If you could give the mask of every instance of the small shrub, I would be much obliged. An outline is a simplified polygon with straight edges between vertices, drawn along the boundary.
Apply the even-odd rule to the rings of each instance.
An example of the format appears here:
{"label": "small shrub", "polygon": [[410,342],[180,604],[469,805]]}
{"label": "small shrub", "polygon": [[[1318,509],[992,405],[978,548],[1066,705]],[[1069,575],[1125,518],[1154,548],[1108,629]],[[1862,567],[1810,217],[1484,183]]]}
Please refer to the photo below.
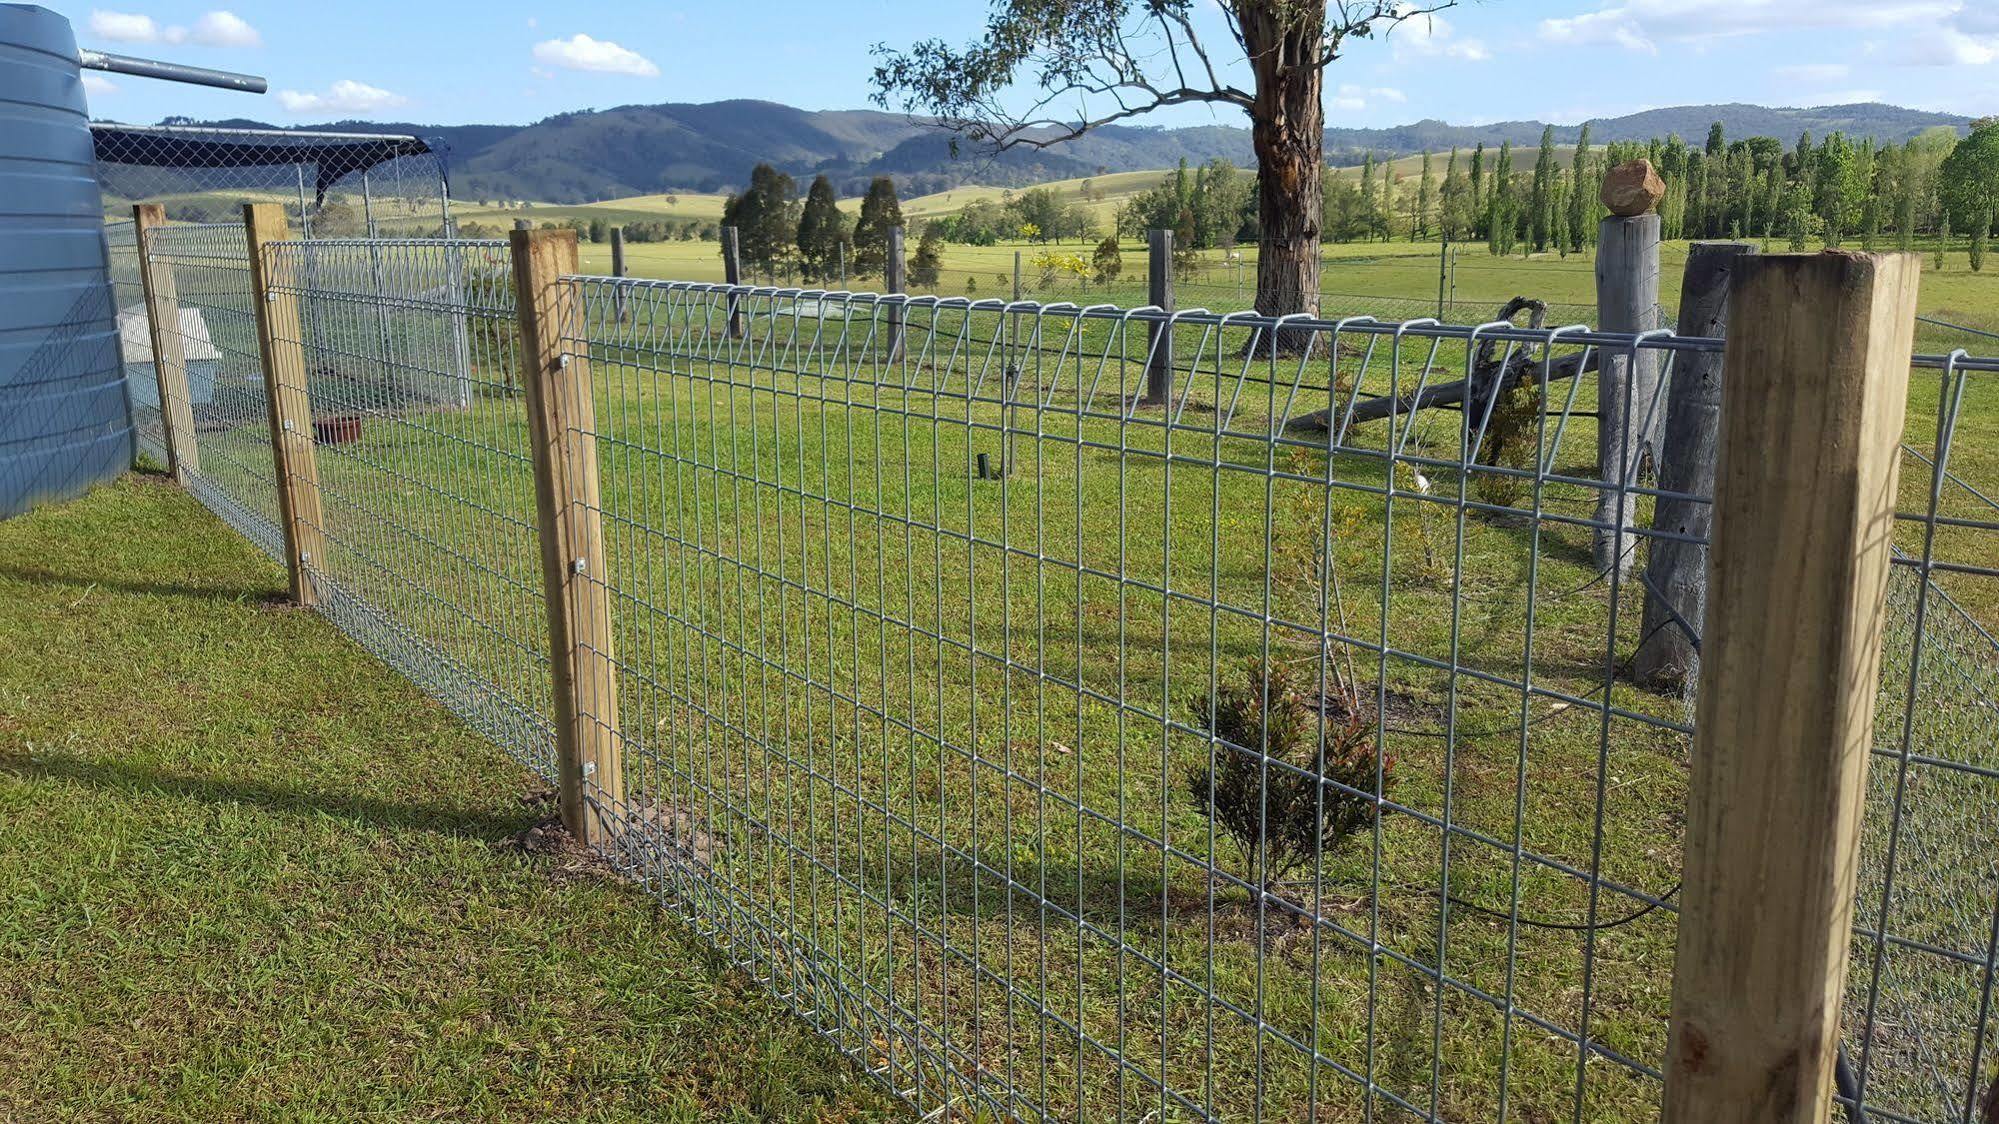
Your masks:
{"label": "small shrub", "polygon": [[[1245,880],[1267,890],[1322,855],[1333,853],[1350,837],[1372,825],[1377,810],[1373,799],[1336,786],[1341,784],[1364,793],[1374,791],[1377,759],[1371,728],[1351,690],[1341,690],[1323,709],[1282,665],[1251,664],[1240,682],[1220,684],[1212,696],[1198,696],[1189,703],[1197,725],[1217,739],[1209,761],[1188,771],[1185,788],[1197,806],[1239,850]],[[1384,782],[1391,762],[1381,761]]]}

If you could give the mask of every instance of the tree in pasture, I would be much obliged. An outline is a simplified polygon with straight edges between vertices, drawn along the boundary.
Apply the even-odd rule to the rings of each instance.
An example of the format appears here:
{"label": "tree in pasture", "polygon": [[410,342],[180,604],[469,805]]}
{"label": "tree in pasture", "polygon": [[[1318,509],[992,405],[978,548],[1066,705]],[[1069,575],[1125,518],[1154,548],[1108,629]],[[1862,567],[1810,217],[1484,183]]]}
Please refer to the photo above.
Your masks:
{"label": "tree in pasture", "polygon": [[821,174],[814,179],[808,190],[796,231],[796,245],[805,278],[809,281],[823,281],[836,278],[841,250],[849,236],[845,217],[838,208],[834,189],[827,176]]}
{"label": "tree in pasture", "polygon": [[1518,219],[1512,181],[1512,163],[1510,142],[1503,142],[1492,179],[1487,219],[1489,252],[1500,257],[1510,254],[1516,243]]}
{"label": "tree in pasture", "polygon": [[1835,132],[1827,136],[1816,153],[1815,168],[1814,207],[1825,225],[1826,245],[1837,249],[1852,228],[1865,199],[1868,180],[1860,155],[1843,134]]}
{"label": "tree in pasture", "polygon": [[1952,222],[1972,233],[1973,269],[1982,269],[1985,243],[1995,216],[1999,216],[1999,119],[1986,119],[1975,123],[1970,135],[1958,143],[1941,163],[1938,173],[1938,192],[1945,213]]}
{"label": "tree in pasture", "polygon": [[1122,271],[1122,264],[1120,250],[1116,235],[1108,235],[1096,246],[1091,263],[1093,279],[1100,285],[1107,285],[1117,280]]}
{"label": "tree in pasture", "polygon": [[931,290],[936,287],[942,271],[941,238],[933,226],[926,226],[915,253],[908,266],[908,282],[919,290]]}
{"label": "tree in pasture", "polygon": [[608,226],[602,219],[593,219],[588,223],[587,234],[588,240],[593,243],[604,243],[608,237]]}
{"label": "tree in pasture", "polygon": [[1431,231],[1430,219],[1435,189],[1433,178],[1431,152],[1426,148],[1422,154],[1420,182],[1409,237],[1412,242],[1428,237]]}
{"label": "tree in pasture", "polygon": [[1470,208],[1468,213],[1472,224],[1466,235],[1475,237],[1485,230],[1486,203],[1484,196],[1484,146],[1481,141],[1475,148],[1471,158],[1469,175],[1470,187]]}
{"label": "tree in pasture", "polygon": [[1558,174],[1556,164],[1553,128],[1546,125],[1542,135],[1533,174],[1529,203],[1533,248],[1538,252],[1548,249],[1554,236],[1555,216],[1555,187]]}
{"label": "tree in pasture", "polygon": [[890,230],[904,224],[895,187],[890,176],[876,176],[871,181],[861,203],[853,237],[855,274],[865,276],[884,275],[887,267]]}
{"label": "tree in pasture", "polygon": [[1593,240],[1594,225],[1591,221],[1591,201],[1598,193],[1600,176],[1594,172],[1590,149],[1591,143],[1590,126],[1586,121],[1581,129],[1572,164],[1566,219],[1569,251],[1579,252]]}
{"label": "tree in pasture", "polygon": [[739,254],[745,266],[772,272],[787,258],[794,241],[797,221],[794,183],[790,176],[778,171],[768,164],[760,163],[752,171],[748,188],[744,192],[730,197],[724,208],[723,224],[736,227]]}
{"label": "tree in pasture", "polygon": [[[961,50],[936,39],[880,53],[873,77],[878,104],[929,114],[964,137],[992,147],[1045,147],[1174,104],[1234,105],[1248,115],[1258,170],[1257,311],[1274,315],[1318,311],[1325,75],[1353,40],[1371,38],[1455,4],[1455,0],[1240,0],[1222,9],[1231,49],[1219,54],[1200,33],[1207,16],[1190,0],[994,0],[982,38]],[[1232,76],[1239,70],[1250,77],[1245,89]]]}
{"label": "tree in pasture", "polygon": [[1458,168],[1458,150],[1454,147],[1447,162],[1446,173],[1440,193],[1440,216],[1439,225],[1444,241],[1459,241],[1469,236],[1471,224],[1470,178]]}

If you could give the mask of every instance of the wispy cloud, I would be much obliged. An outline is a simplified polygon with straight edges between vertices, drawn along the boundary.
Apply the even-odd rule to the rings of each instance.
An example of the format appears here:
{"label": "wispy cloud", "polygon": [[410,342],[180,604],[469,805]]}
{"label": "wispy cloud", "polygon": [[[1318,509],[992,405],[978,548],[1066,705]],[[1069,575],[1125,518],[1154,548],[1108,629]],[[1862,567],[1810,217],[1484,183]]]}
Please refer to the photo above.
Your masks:
{"label": "wispy cloud", "polygon": [[343,114],[364,115],[406,104],[407,99],[390,91],[352,80],[345,79],[334,82],[325,92],[304,92],[284,89],[278,93],[278,100],[288,112],[297,115]]}
{"label": "wispy cloud", "polygon": [[82,84],[87,94],[94,96],[100,96],[117,93],[120,88],[118,84],[100,74],[88,71],[84,71],[81,76]]}
{"label": "wispy cloud", "polygon": [[1898,28],[1924,31],[1965,7],[1964,0],[1626,0],[1569,17],[1546,18],[1539,25],[1540,39],[1557,44],[1607,43],[1655,54],[1662,44],[1709,42],[1727,38],[1775,32],[1791,34],[1800,29],[1842,29],[1887,31]]}
{"label": "wispy cloud", "polygon": [[1772,73],[1781,82],[1812,85],[1841,81],[1847,78],[1850,72],[1849,65],[1838,63],[1811,63],[1779,66]]}
{"label": "wispy cloud", "polygon": [[1370,104],[1385,102],[1399,104],[1407,102],[1407,95],[1400,90],[1390,87],[1364,87],[1354,84],[1341,84],[1329,100],[1331,107],[1340,110],[1355,112],[1366,109]]}
{"label": "wispy cloud", "polygon": [[1480,39],[1458,37],[1455,26],[1440,15],[1431,14],[1413,17],[1393,27],[1387,35],[1396,58],[1437,57],[1461,61],[1485,61],[1491,57],[1489,50]]}
{"label": "wispy cloud", "polygon": [[213,10],[204,14],[190,27],[162,24],[146,14],[93,9],[87,24],[90,34],[96,39],[132,43],[191,44],[206,46],[247,48],[262,46],[262,35],[250,24],[229,10]]}
{"label": "wispy cloud", "polygon": [[566,69],[647,77],[657,76],[660,70],[653,62],[638,53],[612,41],[595,39],[586,34],[579,33],[568,39],[553,39],[537,43],[533,49],[533,57],[539,62]]}

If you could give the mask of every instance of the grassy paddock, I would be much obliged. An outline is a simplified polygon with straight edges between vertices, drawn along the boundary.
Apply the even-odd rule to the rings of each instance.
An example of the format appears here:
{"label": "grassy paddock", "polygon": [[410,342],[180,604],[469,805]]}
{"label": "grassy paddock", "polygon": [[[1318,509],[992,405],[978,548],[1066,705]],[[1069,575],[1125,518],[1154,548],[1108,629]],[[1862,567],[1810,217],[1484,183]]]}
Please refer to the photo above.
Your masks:
{"label": "grassy paddock", "polygon": [[[599,324],[591,332],[608,555],[622,687],[617,721],[636,813],[659,829],[642,865],[703,929],[856,1052],[931,1103],[985,1096],[1070,1118],[1181,1112],[1156,1084],[1217,1115],[1360,1112],[1359,1073],[1423,1112],[1491,1117],[1501,1096],[1528,1118],[1651,1119],[1657,1082],[1598,1056],[1578,1082],[1580,1047],[1525,1018],[1508,1019],[1476,993],[1511,996],[1518,1009],[1640,1065],[1661,1065],[1674,923],[1665,911],[1598,933],[1526,928],[1439,903],[1435,889],[1505,912],[1573,925],[1590,917],[1590,882],[1563,867],[1656,895],[1676,880],[1685,785],[1685,700],[1640,689],[1604,672],[1637,644],[1641,593],[1599,581],[1588,561],[1589,488],[1554,482],[1510,496],[1494,511],[1461,510],[1456,414],[1426,414],[1404,429],[1375,425],[1335,458],[1310,438],[1268,439],[1283,391],[1236,377],[1235,342],[1183,328],[1181,356],[1203,355],[1184,411],[1126,410],[1143,345],[1094,322],[1074,341],[1054,322],[1008,408],[983,353],[925,348],[927,313],[914,313],[915,361],[880,373],[867,349],[800,351],[818,323],[777,317],[788,337],[741,364],[713,336],[715,318],[665,303],[636,311],[645,331]],[[499,683],[521,680],[503,637],[533,639],[537,626],[524,420],[516,400],[488,394],[467,411],[372,419],[362,441],[321,451],[336,577],[409,622],[449,657]],[[1241,869],[1183,787],[1211,746],[1192,726],[1192,701],[1267,654],[1318,682],[1322,626],[1362,642],[1332,661],[1381,711],[1381,747],[1394,761],[1382,828],[1325,857],[1322,879],[1265,905],[1211,869]],[[1400,358],[1357,345],[1306,378],[1372,393],[1463,366],[1462,350],[1408,345]],[[1585,383],[1571,417],[1533,442],[1556,473],[1593,473],[1593,397]],[[1991,478],[1995,412],[1982,394],[1958,438],[1968,479]],[[1917,434],[1935,417],[1935,383],[1914,390]],[[972,479],[979,452],[1014,466],[1004,481]],[[1598,898],[1599,917],[1628,914],[1636,903],[1611,891]],[[1965,602],[1991,624],[1994,602],[1964,582]],[[1977,536],[1950,531],[1944,549],[1974,554]],[[1393,500],[1384,446],[1401,440]]]}
{"label": "grassy paddock", "polygon": [[518,768],[316,617],[282,607],[283,576],[182,492],[140,475],[0,526],[0,1118],[24,1120],[364,1120],[545,1118],[672,1121],[875,1120],[901,1116],[879,1089],[707,951],[703,943],[628,889],[596,875],[559,876],[504,844],[545,813]]}

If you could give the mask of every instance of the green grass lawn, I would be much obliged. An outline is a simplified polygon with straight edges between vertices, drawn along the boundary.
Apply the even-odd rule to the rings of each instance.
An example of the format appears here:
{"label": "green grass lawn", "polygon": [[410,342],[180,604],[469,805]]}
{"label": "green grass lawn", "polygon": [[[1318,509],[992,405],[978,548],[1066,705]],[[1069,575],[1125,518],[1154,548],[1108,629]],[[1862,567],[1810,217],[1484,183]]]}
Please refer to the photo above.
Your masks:
{"label": "green grass lawn", "polygon": [[0,1120],[874,1120],[900,1115],[880,1089],[634,890],[573,864],[522,854],[508,842],[547,813],[526,773],[317,617],[281,605],[282,577],[265,558],[159,477],[135,476],[0,526]]}

